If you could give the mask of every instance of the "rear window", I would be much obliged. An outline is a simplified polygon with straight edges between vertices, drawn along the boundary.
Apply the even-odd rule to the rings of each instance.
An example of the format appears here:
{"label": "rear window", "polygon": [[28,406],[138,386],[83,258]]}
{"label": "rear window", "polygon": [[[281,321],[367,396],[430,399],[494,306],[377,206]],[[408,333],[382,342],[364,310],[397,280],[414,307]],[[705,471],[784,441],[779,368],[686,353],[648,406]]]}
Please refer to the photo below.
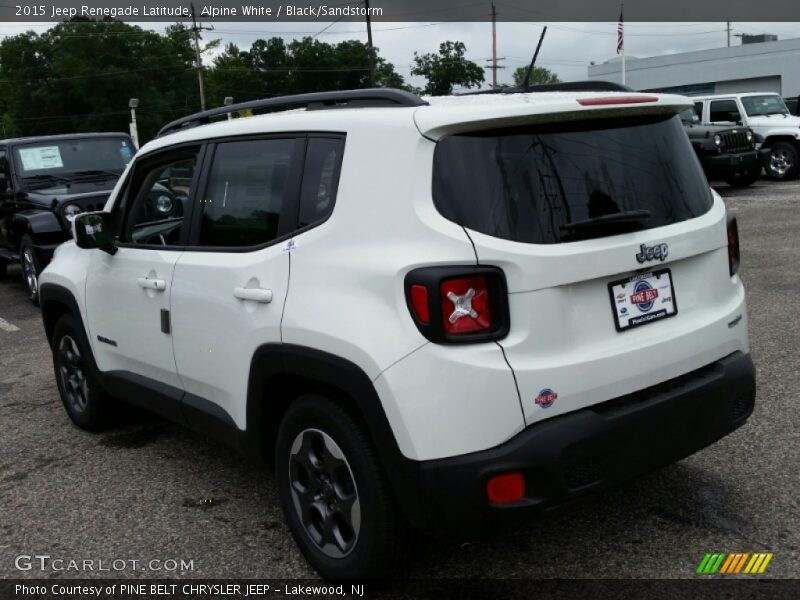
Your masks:
{"label": "rear window", "polygon": [[[637,229],[658,227],[691,219],[708,212],[713,202],[707,182],[678,117],[661,117],[611,122],[603,120],[520,129],[453,135],[439,140],[434,157],[433,196],[436,207],[443,216],[470,229],[496,237],[526,243],[551,244],[616,234]],[[580,228],[579,233],[565,225],[627,211],[649,211],[649,217],[635,222],[619,222],[603,227]]]}

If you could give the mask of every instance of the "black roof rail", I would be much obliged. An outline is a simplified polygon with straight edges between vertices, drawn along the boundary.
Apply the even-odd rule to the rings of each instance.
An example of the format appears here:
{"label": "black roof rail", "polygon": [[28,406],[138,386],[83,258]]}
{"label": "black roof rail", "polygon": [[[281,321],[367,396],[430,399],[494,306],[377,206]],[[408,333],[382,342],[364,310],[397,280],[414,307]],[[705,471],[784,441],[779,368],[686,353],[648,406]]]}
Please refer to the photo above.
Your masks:
{"label": "black roof rail", "polygon": [[403,90],[388,88],[366,89],[311,93],[256,100],[215,108],[183,117],[168,123],[159,130],[157,137],[180,130],[210,123],[214,118],[245,110],[270,112],[304,107],[308,110],[375,107],[411,107],[429,104],[418,96]]}
{"label": "black roof rail", "polygon": [[574,82],[564,82],[548,84],[531,85],[524,87],[520,85],[468,93],[463,95],[494,94],[532,93],[543,92],[568,91],[576,92],[583,91],[608,92],[618,91],[623,92],[632,92],[632,89],[617,83],[605,81],[576,81]]}

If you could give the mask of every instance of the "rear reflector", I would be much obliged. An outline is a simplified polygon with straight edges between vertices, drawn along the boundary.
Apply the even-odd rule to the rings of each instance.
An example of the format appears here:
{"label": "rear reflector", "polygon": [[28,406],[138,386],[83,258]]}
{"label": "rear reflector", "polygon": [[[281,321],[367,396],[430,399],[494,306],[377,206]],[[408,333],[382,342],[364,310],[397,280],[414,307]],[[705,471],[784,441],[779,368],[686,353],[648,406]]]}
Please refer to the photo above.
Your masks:
{"label": "rear reflector", "polygon": [[610,96],[608,97],[586,98],[577,100],[577,102],[583,106],[617,105],[622,104],[633,104],[657,102],[659,98],[652,96]]}
{"label": "rear reflector", "polygon": [[466,334],[490,330],[492,325],[488,284],[485,276],[472,276],[445,280],[441,285],[442,319],[444,331],[449,334]]}
{"label": "rear reflector", "polygon": [[416,284],[411,286],[410,294],[411,298],[411,302],[415,315],[421,323],[428,324],[430,320],[427,288],[423,285]]}
{"label": "rear reflector", "polygon": [[486,490],[489,501],[496,504],[505,504],[515,502],[524,498],[525,494],[525,481],[523,475],[519,472],[512,472],[492,477],[487,483]]}
{"label": "rear reflector", "polygon": [[737,219],[729,214],[727,221],[728,255],[729,253],[729,271],[731,276],[737,273],[740,262],[740,252]]}

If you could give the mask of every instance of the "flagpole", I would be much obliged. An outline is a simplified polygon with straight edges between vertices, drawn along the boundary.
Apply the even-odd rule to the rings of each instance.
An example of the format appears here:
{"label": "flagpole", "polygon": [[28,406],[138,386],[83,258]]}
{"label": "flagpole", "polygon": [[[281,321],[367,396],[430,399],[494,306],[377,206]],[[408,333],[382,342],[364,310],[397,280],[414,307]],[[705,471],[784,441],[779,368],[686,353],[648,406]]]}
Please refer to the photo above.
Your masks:
{"label": "flagpole", "polygon": [[626,84],[626,67],[625,54],[624,31],[624,1],[621,4],[621,18],[623,23],[622,40],[621,65],[621,82],[624,87]]}

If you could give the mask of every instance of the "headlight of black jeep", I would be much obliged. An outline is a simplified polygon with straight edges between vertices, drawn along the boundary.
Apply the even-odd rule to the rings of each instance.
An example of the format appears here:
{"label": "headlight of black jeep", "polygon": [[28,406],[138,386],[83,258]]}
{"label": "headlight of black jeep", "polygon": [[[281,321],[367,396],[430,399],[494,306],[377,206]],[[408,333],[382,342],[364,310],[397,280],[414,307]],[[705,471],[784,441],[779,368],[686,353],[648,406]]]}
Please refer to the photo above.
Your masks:
{"label": "headlight of black jeep", "polygon": [[68,204],[62,209],[62,213],[64,217],[67,221],[71,223],[77,215],[83,212],[82,208],[76,204]]}
{"label": "headlight of black jeep", "polygon": [[173,201],[171,197],[167,195],[163,194],[157,197],[155,203],[155,207],[158,213],[164,215],[168,214],[172,211],[173,207]]}
{"label": "headlight of black jeep", "polygon": [[714,141],[717,146],[721,146],[722,144],[722,139],[720,135],[716,134],[715,136],[714,134]]}

